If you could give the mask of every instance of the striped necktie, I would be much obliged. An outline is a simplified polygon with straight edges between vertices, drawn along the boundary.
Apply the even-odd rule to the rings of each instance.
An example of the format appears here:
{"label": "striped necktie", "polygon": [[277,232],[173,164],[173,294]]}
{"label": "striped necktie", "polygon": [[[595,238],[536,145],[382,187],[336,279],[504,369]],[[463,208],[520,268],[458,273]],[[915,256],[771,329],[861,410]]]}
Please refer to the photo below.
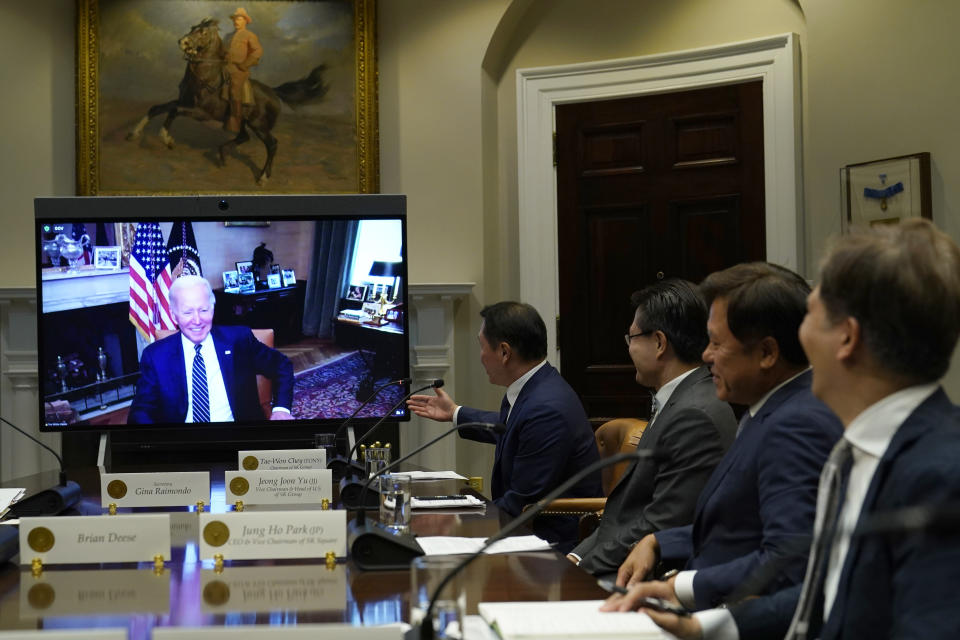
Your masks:
{"label": "striped necktie", "polygon": [[786,636],[786,640],[807,640],[811,621],[815,610],[823,611],[817,605],[822,593],[828,560],[846,491],[852,464],[852,449],[848,440],[841,438],[832,451],[823,469],[820,480],[819,492],[825,492],[824,507],[822,513],[818,513],[814,525],[814,535],[806,573],[801,592],[791,625]]}
{"label": "striped necktie", "polygon": [[194,423],[206,422],[210,422],[209,398],[205,363],[201,351],[201,345],[196,343],[195,348],[196,355],[193,362],[192,371],[192,419]]}

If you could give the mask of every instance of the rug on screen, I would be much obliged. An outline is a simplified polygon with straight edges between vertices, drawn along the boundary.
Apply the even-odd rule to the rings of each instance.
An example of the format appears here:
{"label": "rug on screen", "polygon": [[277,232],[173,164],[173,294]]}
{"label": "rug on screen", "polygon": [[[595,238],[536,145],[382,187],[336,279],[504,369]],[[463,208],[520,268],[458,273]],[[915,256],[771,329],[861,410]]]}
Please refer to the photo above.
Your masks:
{"label": "rug on screen", "polygon": [[[334,361],[296,374],[294,384],[294,399],[291,411],[294,418],[308,419],[345,418],[354,412],[362,403],[355,398],[357,390],[363,378],[369,374],[370,370],[367,361],[372,362],[373,354],[354,352]],[[404,389],[398,386],[392,386],[380,392],[378,396],[359,413],[357,417],[380,417],[403,397]],[[385,378],[375,381],[374,389],[389,380]]]}

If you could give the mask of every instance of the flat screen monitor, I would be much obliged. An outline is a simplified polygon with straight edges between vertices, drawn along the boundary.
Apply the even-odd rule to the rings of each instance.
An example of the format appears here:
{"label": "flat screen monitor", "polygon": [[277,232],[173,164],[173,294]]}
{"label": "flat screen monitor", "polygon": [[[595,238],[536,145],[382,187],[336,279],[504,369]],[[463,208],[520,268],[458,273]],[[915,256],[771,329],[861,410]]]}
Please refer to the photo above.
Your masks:
{"label": "flat screen monitor", "polygon": [[388,385],[356,416],[360,421],[410,419],[402,400],[406,383],[386,384],[409,376],[405,197],[392,195],[323,195],[307,196],[93,197],[39,198],[35,200],[40,431],[164,429],[175,427],[222,429],[266,427],[279,435],[285,427],[339,425],[379,388]]}

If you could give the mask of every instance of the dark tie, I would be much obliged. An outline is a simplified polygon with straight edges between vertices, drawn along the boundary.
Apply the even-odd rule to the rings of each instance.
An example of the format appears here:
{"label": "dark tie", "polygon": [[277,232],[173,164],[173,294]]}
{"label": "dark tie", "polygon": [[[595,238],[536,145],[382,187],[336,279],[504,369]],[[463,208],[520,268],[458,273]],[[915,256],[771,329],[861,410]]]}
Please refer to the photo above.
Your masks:
{"label": "dark tie", "polygon": [[651,398],[651,412],[650,417],[648,421],[648,426],[653,423],[661,408],[659,403],[655,395]]}
{"label": "dark tie", "polygon": [[500,422],[506,425],[511,406],[508,399],[506,395],[505,395],[502,400],[499,417]]}
{"label": "dark tie", "polygon": [[735,438],[738,438],[743,430],[748,421],[751,419],[751,415],[749,409],[747,409],[742,416],[738,424],[736,433]]}
{"label": "dark tie", "polygon": [[823,589],[827,566],[833,539],[835,535],[852,465],[852,452],[850,443],[842,437],[832,451],[822,471],[819,491],[827,491],[822,517],[816,519],[814,525],[814,535],[807,569],[801,592],[791,625],[785,640],[807,640],[812,615]]}
{"label": "dark tie", "polygon": [[205,363],[201,353],[201,345],[196,343],[195,348],[196,355],[193,362],[192,373],[192,399],[193,423],[210,422],[209,399]]}

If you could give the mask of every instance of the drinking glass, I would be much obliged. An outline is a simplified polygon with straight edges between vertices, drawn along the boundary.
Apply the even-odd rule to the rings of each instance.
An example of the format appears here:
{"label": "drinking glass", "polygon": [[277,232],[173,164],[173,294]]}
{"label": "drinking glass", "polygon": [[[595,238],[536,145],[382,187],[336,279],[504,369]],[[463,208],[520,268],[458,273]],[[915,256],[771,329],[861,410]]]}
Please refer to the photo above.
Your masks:
{"label": "drinking glass", "polygon": [[408,533],[410,529],[410,523],[412,514],[411,479],[409,475],[387,473],[379,477],[380,487],[380,522],[386,529],[399,533]]}
{"label": "drinking glass", "polygon": [[336,456],[336,438],[334,433],[319,433],[314,435],[314,445],[316,449],[324,450],[325,456],[325,464],[330,462],[331,459]]}
{"label": "drinking glass", "polygon": [[[420,556],[411,561],[411,576],[410,621],[412,625],[423,624],[425,615],[430,599],[440,582],[453,571],[464,558],[455,556]],[[434,627],[434,637],[448,639],[462,638],[462,631],[466,605],[465,583],[462,572],[452,578],[448,584],[444,586],[435,603],[430,622]]]}

